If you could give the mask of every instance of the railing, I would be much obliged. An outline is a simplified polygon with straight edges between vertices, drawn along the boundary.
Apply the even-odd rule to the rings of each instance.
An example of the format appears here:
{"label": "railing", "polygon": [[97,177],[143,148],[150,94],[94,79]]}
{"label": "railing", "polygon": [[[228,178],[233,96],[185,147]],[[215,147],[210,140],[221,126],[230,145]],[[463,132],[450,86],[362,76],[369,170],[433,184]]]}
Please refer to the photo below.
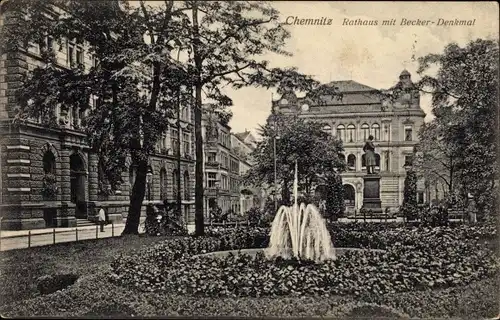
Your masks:
{"label": "railing", "polygon": [[23,234],[9,235],[5,235],[5,233],[10,231],[4,231],[4,235],[2,236],[2,230],[0,230],[0,251],[29,248],[37,246],[53,245],[57,243],[72,242],[86,240],[119,237],[125,226],[123,223],[116,227],[114,223],[109,224],[111,225],[104,225],[104,231],[100,231],[100,225],[93,226],[77,227],[66,229],[54,228],[50,231],[34,230],[28,230],[28,232]]}
{"label": "railing", "polygon": [[247,220],[245,221],[237,221],[217,222],[212,222],[212,221],[203,223],[205,226],[214,227],[220,227],[220,226],[224,227],[235,226],[233,227],[244,226],[253,226],[257,224],[255,223],[249,223],[251,222]]}

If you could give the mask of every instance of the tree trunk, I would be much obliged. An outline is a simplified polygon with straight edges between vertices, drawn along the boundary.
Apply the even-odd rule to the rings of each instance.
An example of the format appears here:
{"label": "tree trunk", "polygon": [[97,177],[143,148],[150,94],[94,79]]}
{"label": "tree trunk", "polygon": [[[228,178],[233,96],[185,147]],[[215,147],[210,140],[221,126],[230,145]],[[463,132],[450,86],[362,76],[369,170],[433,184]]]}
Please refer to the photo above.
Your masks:
{"label": "tree trunk", "polygon": [[202,62],[199,50],[199,35],[197,9],[197,2],[194,1],[192,10],[193,26],[193,50],[195,65],[195,111],[195,154],[196,158],[195,173],[195,236],[204,236],[204,225],[203,202],[204,198],[203,181],[203,148],[202,125],[202,83],[201,78]]}
{"label": "tree trunk", "polygon": [[180,101],[180,86],[179,89],[177,99],[177,146],[173,146],[177,148],[177,173],[178,171],[177,177],[177,181],[175,182],[177,185],[176,204],[178,217],[183,220],[182,215],[182,210],[181,187],[181,147],[180,149],[181,143],[181,138],[180,115],[181,110]]}
{"label": "tree trunk", "polygon": [[122,233],[122,235],[131,234],[138,234],[138,229],[140,221],[142,203],[144,199],[145,194],[147,166],[147,160],[141,160],[137,162],[137,171],[136,175],[135,182],[132,189],[132,194],[130,198],[130,202],[126,224],[125,228]]}

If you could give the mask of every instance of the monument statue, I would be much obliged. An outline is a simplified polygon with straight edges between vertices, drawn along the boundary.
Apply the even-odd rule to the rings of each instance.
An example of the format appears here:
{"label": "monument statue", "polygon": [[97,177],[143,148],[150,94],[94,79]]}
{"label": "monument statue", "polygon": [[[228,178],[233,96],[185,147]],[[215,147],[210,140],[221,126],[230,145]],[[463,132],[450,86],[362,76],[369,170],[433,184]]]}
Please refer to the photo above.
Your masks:
{"label": "monument statue", "polygon": [[365,157],[367,172],[367,174],[375,174],[374,169],[376,165],[375,150],[375,146],[373,142],[373,138],[374,139],[372,135],[370,135],[363,148],[363,150],[365,153]]}

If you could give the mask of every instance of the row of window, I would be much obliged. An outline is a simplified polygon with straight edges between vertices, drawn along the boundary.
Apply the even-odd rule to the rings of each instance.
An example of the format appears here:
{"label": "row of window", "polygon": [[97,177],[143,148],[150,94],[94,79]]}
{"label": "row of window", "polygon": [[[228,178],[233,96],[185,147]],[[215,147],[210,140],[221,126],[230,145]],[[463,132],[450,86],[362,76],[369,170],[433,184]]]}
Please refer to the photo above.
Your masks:
{"label": "row of window", "polygon": [[[64,65],[67,67],[73,68],[81,66],[85,66],[85,53],[84,44],[75,40],[70,41],[70,40],[63,41],[59,47],[55,48],[56,44],[51,36],[47,36],[43,44],[47,49],[54,51],[54,52],[59,63]],[[37,54],[41,54],[41,48],[39,44],[30,43],[27,51]],[[89,58],[91,67],[95,67],[97,63],[97,59],[94,55],[90,55]],[[59,54],[64,54],[65,51],[66,57],[66,61],[63,62],[62,58]]]}
{"label": "row of window", "polygon": [[219,136],[219,143],[221,144],[227,148],[231,148],[231,143],[230,134],[224,132],[220,132],[222,133]]}
{"label": "row of window", "polygon": [[[341,159],[346,162],[348,171],[356,171],[356,156],[353,154],[349,154],[346,159],[345,155],[340,155]],[[384,151],[383,156],[384,154],[384,171],[391,171],[390,164],[391,160],[390,155],[390,151]],[[411,166],[413,159],[412,155],[404,155],[404,166]],[[380,165],[381,157],[377,152],[375,155],[376,164],[375,167],[376,170],[380,170]],[[365,153],[361,157],[361,169],[366,171],[366,162]]]}
{"label": "row of window", "polygon": [[[370,135],[374,138],[375,141],[390,141],[390,128],[388,124],[385,124],[383,130],[383,134],[381,137],[381,126],[377,123],[372,124],[371,127],[366,122],[360,126],[360,133],[358,137],[356,127],[353,123],[346,126],[343,124],[339,124],[336,128],[336,136],[341,140],[345,142],[367,141]],[[404,141],[413,141],[413,129],[411,125],[404,125]],[[332,127],[329,125],[325,125],[323,128],[324,131],[329,133],[332,132]]]}
{"label": "row of window", "polygon": [[191,132],[181,130],[181,142],[179,145],[178,134],[178,130],[175,128],[171,128],[170,130],[164,133],[157,144],[157,151],[164,154],[168,150],[172,150],[171,154],[176,155],[179,149],[181,155],[192,155],[191,140]]}
{"label": "row of window", "polygon": [[206,158],[208,163],[215,163],[219,162],[223,168],[229,169],[231,172],[235,173],[239,173],[239,170],[240,166],[239,161],[233,160],[235,159],[230,159],[227,153],[221,151],[219,154],[219,159],[217,159],[218,152],[207,152],[206,154]]}
{"label": "row of window", "polygon": [[[188,200],[191,198],[190,191],[189,171],[184,171],[183,176],[181,180],[181,185],[184,190],[178,190],[178,171],[174,169],[168,176],[166,168],[162,168],[159,173],[159,178],[160,182],[159,187],[159,195],[161,200],[168,199],[168,191],[169,177],[171,182],[172,188],[172,199],[176,199],[178,192],[182,191],[182,195],[181,195],[184,200]],[[132,187],[135,182],[136,174],[136,166],[129,166],[129,185],[130,195],[132,192]],[[156,197],[152,189],[151,196],[153,200]]]}
{"label": "row of window", "polygon": [[207,186],[209,188],[218,188],[221,190],[230,190],[234,192],[238,192],[239,190],[239,180],[236,179],[232,177],[228,177],[227,175],[221,174],[221,178],[219,181],[217,178],[217,173],[213,172],[208,172],[206,176]]}
{"label": "row of window", "polygon": [[[346,206],[354,206],[356,201],[355,196],[356,192],[353,186],[349,184],[345,184],[344,187],[344,201]],[[423,204],[424,202],[424,192],[418,190],[417,195],[417,204]]]}

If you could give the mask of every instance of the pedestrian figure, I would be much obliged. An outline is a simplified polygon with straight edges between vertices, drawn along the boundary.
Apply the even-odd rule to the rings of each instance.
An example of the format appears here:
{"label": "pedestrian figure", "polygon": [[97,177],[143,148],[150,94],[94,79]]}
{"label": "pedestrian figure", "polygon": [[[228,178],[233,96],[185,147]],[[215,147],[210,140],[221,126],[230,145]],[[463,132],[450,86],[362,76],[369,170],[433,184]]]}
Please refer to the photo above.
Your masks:
{"label": "pedestrian figure", "polygon": [[103,232],[104,232],[104,227],[106,220],[105,210],[102,208],[100,208],[99,213],[99,217],[100,231]]}

